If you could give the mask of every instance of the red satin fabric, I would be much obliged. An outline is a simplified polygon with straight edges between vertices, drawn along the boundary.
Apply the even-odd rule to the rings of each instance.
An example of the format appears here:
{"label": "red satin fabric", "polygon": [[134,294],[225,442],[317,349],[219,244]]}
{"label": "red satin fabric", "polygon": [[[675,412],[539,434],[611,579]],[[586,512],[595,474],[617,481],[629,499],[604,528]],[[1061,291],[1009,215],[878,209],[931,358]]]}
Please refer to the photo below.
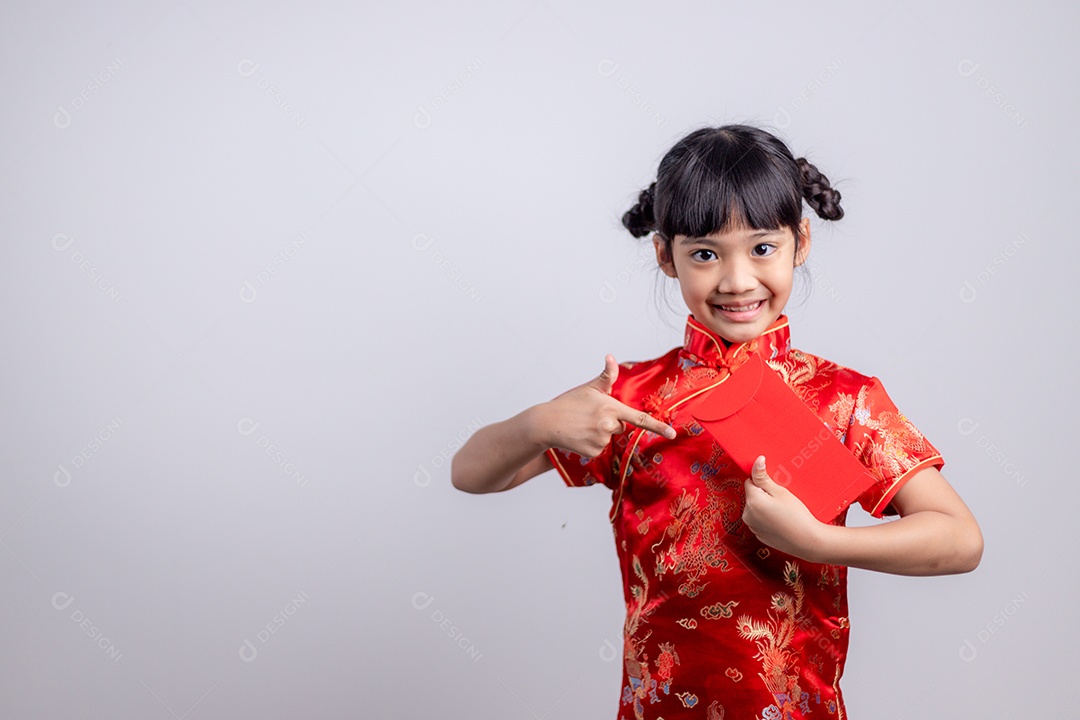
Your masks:
{"label": "red satin fabric", "polygon": [[[746,475],[687,411],[686,402],[722,381],[730,369],[737,369],[751,353],[758,353],[822,420],[878,481],[857,502],[875,517],[897,514],[888,503],[904,482],[922,468],[944,466],[942,456],[894,405],[879,380],[790,347],[788,319],[783,314],[754,341],[730,345],[690,314],[682,345],[653,360],[621,363],[611,396],[676,427],[674,441],[632,426],[610,442],[599,456],[589,459],[558,448],[546,452],[564,481],[571,486],[605,485],[612,490],[611,520],[622,572],[626,604],[620,720],[793,720],[846,717],[839,682],[848,650],[846,567],[811,563],[763,545],[741,521]],[[846,513],[834,522],[844,525]]]}
{"label": "red satin fabric", "polygon": [[699,394],[684,406],[690,414],[720,445],[730,460],[749,475],[757,457],[763,456],[769,477],[798,497],[820,522],[831,523],[854,501],[878,481],[868,471],[790,388],[757,354],[753,353],[741,367],[732,371],[722,384]]}

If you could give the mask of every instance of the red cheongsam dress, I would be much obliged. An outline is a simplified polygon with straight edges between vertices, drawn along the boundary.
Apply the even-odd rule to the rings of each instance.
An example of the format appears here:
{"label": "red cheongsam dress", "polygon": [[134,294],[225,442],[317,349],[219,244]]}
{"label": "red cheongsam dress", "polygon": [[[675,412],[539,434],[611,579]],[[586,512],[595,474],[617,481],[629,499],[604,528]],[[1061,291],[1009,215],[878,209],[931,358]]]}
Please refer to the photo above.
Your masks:
{"label": "red cheongsam dress", "polygon": [[[839,685],[849,640],[845,566],[811,563],[762,544],[742,522],[745,475],[686,410],[688,401],[715,386],[757,352],[879,482],[857,499],[873,517],[898,514],[889,502],[905,481],[924,468],[944,466],[941,455],[892,402],[878,379],[790,347],[788,319],[784,314],[753,341],[731,344],[689,315],[683,345],[652,361],[622,362],[611,395],[627,405],[644,410],[678,430],[673,441],[630,425],[591,460],[555,447],[546,453],[565,482],[570,486],[605,485],[612,491],[611,521],[621,567],[626,605],[622,684],[618,716],[619,720],[793,720],[847,717]],[[846,512],[834,522],[845,524]]]}

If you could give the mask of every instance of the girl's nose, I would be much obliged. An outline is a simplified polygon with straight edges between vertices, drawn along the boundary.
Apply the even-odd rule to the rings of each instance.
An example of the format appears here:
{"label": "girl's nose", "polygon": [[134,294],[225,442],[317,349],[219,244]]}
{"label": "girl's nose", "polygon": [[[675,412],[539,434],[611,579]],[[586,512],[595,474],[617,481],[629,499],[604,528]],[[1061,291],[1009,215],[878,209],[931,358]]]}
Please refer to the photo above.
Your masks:
{"label": "girl's nose", "polygon": [[736,262],[725,267],[717,287],[718,292],[723,295],[738,296],[754,290],[758,284],[756,279],[750,269],[743,263]]}

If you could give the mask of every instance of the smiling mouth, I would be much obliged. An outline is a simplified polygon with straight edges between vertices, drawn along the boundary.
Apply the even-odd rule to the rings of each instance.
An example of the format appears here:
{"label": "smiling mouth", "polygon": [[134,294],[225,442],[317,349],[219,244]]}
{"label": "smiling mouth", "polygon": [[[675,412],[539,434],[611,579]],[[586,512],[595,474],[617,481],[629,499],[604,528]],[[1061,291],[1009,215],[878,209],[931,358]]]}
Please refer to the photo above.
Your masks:
{"label": "smiling mouth", "polygon": [[763,299],[748,305],[735,306],[729,305],[716,305],[714,306],[727,311],[736,312],[743,312],[755,310],[765,301]]}

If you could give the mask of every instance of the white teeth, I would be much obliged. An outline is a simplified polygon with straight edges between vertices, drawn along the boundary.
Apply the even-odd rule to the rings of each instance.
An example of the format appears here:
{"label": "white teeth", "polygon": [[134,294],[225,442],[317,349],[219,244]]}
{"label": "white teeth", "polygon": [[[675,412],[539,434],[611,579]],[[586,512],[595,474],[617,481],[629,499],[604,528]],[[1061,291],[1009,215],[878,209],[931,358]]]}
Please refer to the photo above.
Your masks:
{"label": "white teeth", "polygon": [[739,307],[725,306],[719,306],[724,310],[736,312],[742,312],[746,311],[751,310],[759,306],[763,301],[759,301],[751,305]]}

